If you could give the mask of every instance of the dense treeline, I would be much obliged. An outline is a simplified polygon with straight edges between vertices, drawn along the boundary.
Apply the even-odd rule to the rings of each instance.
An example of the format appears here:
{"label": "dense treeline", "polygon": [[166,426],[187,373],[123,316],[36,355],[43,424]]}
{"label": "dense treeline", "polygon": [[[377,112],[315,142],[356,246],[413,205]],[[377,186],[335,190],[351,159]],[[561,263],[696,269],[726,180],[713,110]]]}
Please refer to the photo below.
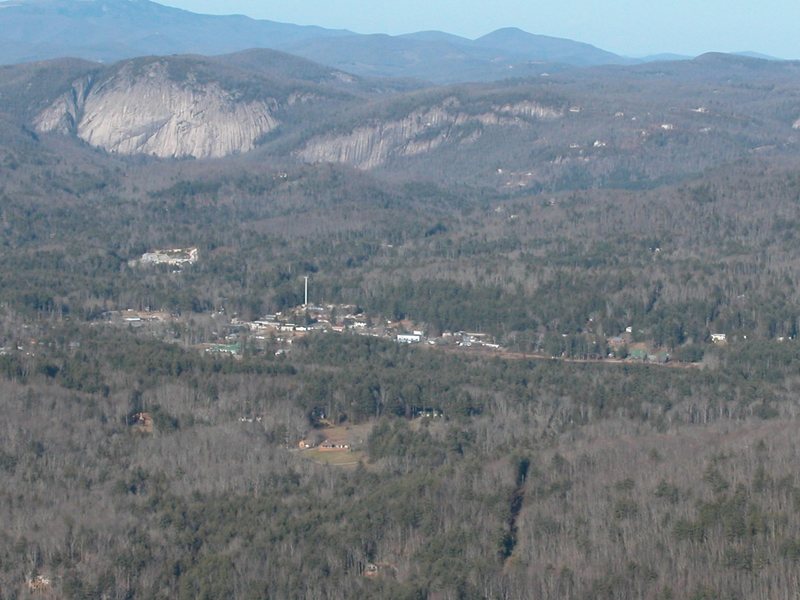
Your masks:
{"label": "dense treeline", "polygon": [[[163,161],[110,157],[62,139],[45,140],[0,122],[0,521],[0,599],[261,598],[470,598],[788,598],[800,585],[800,484],[796,475],[798,405],[800,240],[800,181],[791,146],[751,150],[788,133],[795,115],[765,91],[741,85],[741,98],[759,97],[772,110],[768,126],[737,119],[726,131],[687,132],[734,109],[695,92],[674,112],[654,115],[644,135],[630,114],[611,129],[600,119],[635,109],[620,91],[576,109],[552,146],[536,122],[506,141],[502,131],[480,126],[469,132],[498,143],[498,154],[486,157],[479,145],[443,150],[436,162],[424,156],[397,159],[402,168],[367,173],[325,165],[300,166],[262,152],[221,161]],[[358,305],[370,321],[407,319],[408,330],[486,332],[517,354],[422,345],[407,347],[377,337],[315,333],[281,342],[234,324],[300,305],[305,275],[311,275],[311,302]],[[199,261],[181,268],[135,264],[146,251],[197,246]],[[667,366],[596,359],[626,356],[633,346],[673,357]],[[343,433],[353,436],[352,447],[299,450],[300,442],[319,443]],[[136,326],[124,318],[126,309],[163,312]],[[484,111],[499,101],[490,93],[464,111]],[[386,101],[390,117],[414,107]],[[235,343],[236,357],[209,343]],[[561,89],[586,85],[579,73]],[[714,334],[727,334],[727,344],[712,344]],[[520,100],[528,87],[511,82]],[[474,93],[455,94],[465,106]],[[408,172],[432,175],[409,182]],[[547,96],[566,109],[566,97]]]}
{"label": "dense treeline", "polygon": [[[4,597],[27,597],[24,583],[39,575],[51,580],[60,597],[221,597],[407,598],[430,597],[544,597],[702,597],[733,594],[769,598],[776,588],[793,589],[800,527],[796,507],[800,493],[793,470],[796,360],[794,345],[754,344],[717,353],[718,368],[671,370],[657,367],[581,365],[549,361],[493,360],[405,347],[372,338],[329,336],[308,337],[287,358],[255,353],[241,360],[206,355],[128,333],[70,326],[42,336],[37,356],[0,356],[5,414],[0,450],[3,523],[0,575]],[[314,412],[321,408],[344,423],[373,423],[361,465],[351,469],[317,465],[290,448],[314,423]],[[144,409],[154,416],[154,434],[139,431],[129,417]],[[441,409],[444,419],[412,418],[411,406]],[[258,423],[241,422],[240,415],[264,415]]]}
{"label": "dense treeline", "polygon": [[[796,280],[800,279],[795,231],[800,215],[798,180],[789,166],[755,164],[717,171],[700,180],[638,193],[597,191],[535,196],[503,196],[465,188],[458,194],[430,185],[385,184],[369,176],[331,167],[311,167],[293,172],[258,175],[235,171],[167,181],[155,176],[149,190],[110,184],[117,197],[100,188],[78,199],[72,191],[62,203],[8,194],[2,208],[4,251],[0,259],[0,300],[30,315],[72,315],[79,319],[95,319],[105,310],[149,307],[179,313],[202,313],[221,308],[251,319],[301,303],[303,275],[311,274],[314,301],[356,303],[374,314],[426,323],[433,331],[464,330],[489,332],[515,348],[587,358],[609,354],[604,340],[632,327],[634,339],[674,352],[688,345],[707,345],[713,332],[725,332],[732,338],[795,338],[798,328]],[[167,267],[139,268],[130,262],[153,248],[197,246],[202,257],[198,265],[177,272]],[[548,334],[578,336],[558,349],[546,348]],[[85,177],[123,181],[106,169]],[[103,219],[85,219],[86,214],[103,214]]]}

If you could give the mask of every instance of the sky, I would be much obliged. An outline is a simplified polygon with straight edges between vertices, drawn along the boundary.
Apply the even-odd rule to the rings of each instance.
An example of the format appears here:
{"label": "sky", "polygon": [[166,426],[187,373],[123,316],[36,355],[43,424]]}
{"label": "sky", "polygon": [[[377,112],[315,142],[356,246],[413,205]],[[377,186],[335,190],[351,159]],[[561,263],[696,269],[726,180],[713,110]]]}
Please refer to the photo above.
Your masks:
{"label": "sky", "polygon": [[254,18],[351,30],[360,33],[388,33],[392,35],[425,30],[440,30],[474,39],[501,27],[517,27],[533,33],[562,37],[589,43],[610,51],[631,56],[642,56],[667,52],[696,55],[709,51],[733,52],[753,51],[781,58],[800,59],[800,36],[796,33],[800,20],[800,0],[621,0],[421,0],[409,0],[390,2],[355,0],[176,0],[156,0],[160,3],[202,13],[215,14],[244,14]]}

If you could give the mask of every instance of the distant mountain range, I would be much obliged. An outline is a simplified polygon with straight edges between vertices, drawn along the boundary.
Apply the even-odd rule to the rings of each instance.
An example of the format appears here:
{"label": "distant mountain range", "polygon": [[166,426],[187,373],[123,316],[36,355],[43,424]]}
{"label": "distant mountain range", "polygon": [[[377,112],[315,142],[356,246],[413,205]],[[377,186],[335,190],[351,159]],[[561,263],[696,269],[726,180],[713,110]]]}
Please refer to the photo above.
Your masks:
{"label": "distant mountain range", "polygon": [[[768,60],[713,52],[687,61],[663,54],[653,61],[634,61],[585,44],[505,28],[473,41],[440,32],[421,32],[402,36],[364,35],[233,17],[202,16],[141,0],[14,0],[0,3],[0,54],[10,65],[0,66],[0,160],[12,165],[46,156],[79,155],[88,161],[178,159],[266,165],[336,164],[363,170],[401,173],[418,178],[516,190],[578,188],[591,181],[603,186],[642,188],[751,156],[796,155],[800,150],[800,62]],[[34,62],[52,55],[62,58]]]}
{"label": "distant mountain range", "polygon": [[68,56],[96,61],[109,62],[137,56],[174,54],[178,53],[221,54],[254,47],[271,47],[292,44],[300,41],[349,34],[315,27],[306,27],[255,20],[242,16],[216,16],[202,15],[164,6],[147,0],[8,0],[0,3],[0,62],[16,63]]}
{"label": "distant mountain range", "polygon": [[552,72],[568,67],[642,62],[605,51],[590,45],[569,40],[532,34],[514,28],[502,29],[475,40],[439,32],[423,32],[398,36],[357,34],[347,31],[279,23],[240,16],[210,16],[163,6],[148,0],[7,0],[0,3],[0,64],[12,64],[71,56],[105,63],[138,56],[184,54],[218,55],[254,48],[276,49],[359,75],[418,79],[439,83],[494,80]]}

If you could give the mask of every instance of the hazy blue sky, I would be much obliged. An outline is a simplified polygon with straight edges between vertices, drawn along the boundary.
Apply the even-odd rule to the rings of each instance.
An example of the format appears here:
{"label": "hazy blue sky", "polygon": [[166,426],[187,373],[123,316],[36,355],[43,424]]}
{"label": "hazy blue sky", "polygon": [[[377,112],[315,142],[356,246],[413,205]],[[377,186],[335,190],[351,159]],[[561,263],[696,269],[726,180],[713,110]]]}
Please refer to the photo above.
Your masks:
{"label": "hazy blue sky", "polygon": [[621,54],[638,55],[666,52],[697,54],[708,51],[755,51],[786,58],[800,58],[800,0],[493,0],[410,0],[399,2],[383,2],[379,0],[303,0],[285,1],[233,0],[162,0],[161,3],[203,13],[224,14],[239,13],[253,17],[302,24],[314,24],[332,28],[344,28],[363,33],[385,33],[396,34],[429,29],[436,29],[474,38],[501,27],[516,26],[530,32],[581,40]]}

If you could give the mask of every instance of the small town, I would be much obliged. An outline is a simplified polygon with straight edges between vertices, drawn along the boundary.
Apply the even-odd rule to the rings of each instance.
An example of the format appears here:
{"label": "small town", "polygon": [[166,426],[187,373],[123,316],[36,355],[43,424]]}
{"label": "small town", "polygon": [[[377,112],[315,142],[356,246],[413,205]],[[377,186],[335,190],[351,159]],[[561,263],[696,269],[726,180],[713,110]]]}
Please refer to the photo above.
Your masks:
{"label": "small town", "polygon": [[[444,331],[432,336],[424,324],[409,319],[393,320],[368,314],[354,304],[326,304],[321,306],[310,304],[297,306],[293,309],[266,315],[256,320],[246,321],[235,315],[229,317],[223,309],[206,316],[213,328],[210,337],[189,345],[207,353],[241,358],[248,348],[263,351],[272,350],[277,357],[289,353],[296,340],[317,334],[352,335],[366,336],[391,340],[403,345],[417,346],[447,351],[478,353],[509,359],[560,360],[571,362],[602,362],[608,364],[641,364],[657,366],[682,367],[698,366],[696,364],[677,361],[666,350],[655,348],[648,342],[635,340],[632,326],[617,335],[609,336],[605,339],[607,352],[603,355],[593,356],[585,359],[549,354],[543,349],[532,352],[520,352],[499,344],[493,336],[485,332],[463,331]],[[111,324],[152,330],[156,336],[166,325],[184,322],[184,317],[164,311],[137,310],[105,312],[104,319]],[[714,332],[710,338],[714,345],[728,344],[728,335]],[[167,335],[164,341],[177,341]]]}
{"label": "small town", "polygon": [[[542,342],[535,352],[523,352],[503,346],[489,333],[477,331],[442,331],[432,335],[427,325],[410,319],[392,320],[376,314],[369,314],[356,304],[309,303],[309,277],[304,277],[304,303],[287,310],[264,315],[256,320],[243,320],[237,314],[228,315],[223,307],[206,315],[208,335],[193,340],[187,345],[207,353],[241,358],[248,348],[263,351],[273,351],[276,357],[290,353],[294,341],[315,334],[334,334],[367,336],[394,341],[398,344],[491,355],[509,359],[562,360],[572,362],[597,362],[625,364],[634,363],[660,366],[687,367],[693,364],[678,361],[667,351],[636,337],[632,326],[617,334],[604,337],[604,350],[584,358],[569,357],[565,352],[560,354],[546,351]],[[156,336],[168,325],[184,322],[184,316],[161,310],[139,310],[110,311],[103,315],[104,320],[111,324],[152,330]],[[137,264],[192,265],[198,260],[197,248],[161,250],[145,254]],[[714,345],[726,345],[729,341],[726,333],[711,333],[709,341]],[[167,335],[164,341],[176,341]],[[194,322],[203,319],[195,315]],[[586,330],[592,329],[589,321]]]}

